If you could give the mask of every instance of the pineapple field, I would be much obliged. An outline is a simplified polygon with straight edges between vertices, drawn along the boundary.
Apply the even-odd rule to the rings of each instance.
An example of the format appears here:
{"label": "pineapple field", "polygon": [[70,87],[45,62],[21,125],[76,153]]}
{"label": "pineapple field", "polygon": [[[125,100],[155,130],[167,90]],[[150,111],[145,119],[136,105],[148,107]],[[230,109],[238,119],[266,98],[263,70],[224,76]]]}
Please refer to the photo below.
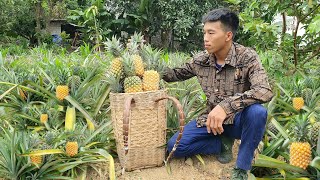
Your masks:
{"label": "pineapple field", "polygon": [[[116,146],[112,126],[111,113],[109,97],[110,93],[135,93],[163,89],[167,89],[170,95],[177,98],[182,104],[186,123],[194,118],[205,109],[206,98],[195,78],[183,82],[167,83],[160,79],[166,67],[176,67],[189,60],[189,55],[182,53],[166,53],[143,42],[142,34],[134,34],[130,39],[125,41],[113,37],[105,42],[105,51],[95,51],[88,46],[82,46],[75,51],[70,53],[63,48],[49,49],[41,46],[24,52],[19,55],[2,54],[0,61],[1,66],[0,97],[1,140],[2,144],[0,148],[1,177],[5,179],[65,179],[86,178],[89,173],[93,171],[100,172],[103,168],[107,173],[103,178],[113,179],[122,177],[118,170]],[[299,71],[292,75],[271,81],[275,95],[273,99],[265,105],[268,110],[268,121],[265,134],[262,142],[263,146],[256,157],[251,172],[251,178],[262,179],[293,178],[316,179],[320,177],[320,144],[320,83],[318,66],[314,66],[305,72]],[[171,137],[173,133],[179,130],[178,113],[173,103],[167,102],[167,138]],[[211,158],[198,156],[195,160],[201,162],[200,168],[205,165]]]}
{"label": "pineapple field", "polygon": [[[83,0],[79,1],[65,0],[26,0],[2,0],[0,4],[0,87],[0,180],[73,179],[81,180],[102,179],[230,179],[230,173],[236,161],[240,141],[235,142],[233,148],[233,160],[226,164],[220,164],[214,155],[197,155],[193,157],[165,159],[161,166],[126,172],[122,166],[122,154],[128,153],[128,124],[121,124],[121,130],[117,133],[113,117],[112,97],[117,95],[132,96],[163,91],[167,96],[176,98],[180,104],[175,101],[163,101],[165,124],[161,135],[166,143],[176,132],[183,130],[180,120],[185,124],[197,117],[206,110],[207,98],[196,78],[180,82],[167,83],[162,78],[167,68],[179,67],[190,60],[198,52],[203,50],[203,31],[202,16],[210,10],[221,7],[228,7],[239,15],[240,25],[234,39],[238,43],[255,49],[267,74],[274,96],[270,102],[263,104],[268,110],[266,129],[262,140],[256,150],[249,176],[251,180],[320,180],[320,2],[315,0],[301,1],[283,0],[279,1],[255,0],[196,1],[192,0],[145,0],[133,1],[111,0]],[[160,144],[158,148],[166,149],[166,145],[160,140],[151,141],[149,135],[139,133],[138,139]],[[149,132],[151,126],[161,132],[151,123],[143,126],[143,132]],[[144,152],[134,158],[147,161],[147,157]],[[124,144],[123,153],[118,150],[119,141]],[[134,109],[134,100],[125,103]],[[137,113],[141,118],[147,110]],[[140,145],[141,150],[148,148]],[[165,157],[172,157],[166,153]]]}

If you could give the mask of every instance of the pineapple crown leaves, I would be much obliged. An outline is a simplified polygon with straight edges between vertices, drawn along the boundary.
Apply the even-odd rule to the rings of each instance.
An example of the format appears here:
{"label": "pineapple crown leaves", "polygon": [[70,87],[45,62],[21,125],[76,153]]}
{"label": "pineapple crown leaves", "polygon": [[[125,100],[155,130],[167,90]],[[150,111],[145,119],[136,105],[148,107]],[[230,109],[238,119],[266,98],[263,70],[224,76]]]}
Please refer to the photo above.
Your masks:
{"label": "pineapple crown leaves", "polygon": [[116,36],[113,36],[110,41],[109,37],[105,43],[104,41],[104,45],[106,46],[107,51],[109,51],[114,57],[118,57],[121,56],[123,50],[123,46],[120,41],[120,39],[117,39]]}
{"label": "pineapple crown leaves", "polygon": [[131,52],[135,54],[137,54],[137,52],[143,48],[145,42],[144,37],[141,33],[142,32],[138,33],[136,31],[130,39],[128,39],[127,45],[127,49]]}
{"label": "pineapple crown leaves", "polygon": [[115,93],[119,93],[122,92],[123,88],[123,83],[121,81],[120,77],[116,77],[108,73],[108,74],[105,75],[106,82],[108,83],[110,88],[111,92]]}
{"label": "pineapple crown leaves", "polygon": [[43,142],[41,136],[37,133],[30,133],[29,138],[30,136],[29,144],[29,148],[34,149],[38,149]]}
{"label": "pineapple crown leaves", "polygon": [[162,58],[161,57],[162,51],[157,49],[151,49],[153,48],[149,45],[146,45],[142,50],[142,56],[146,63],[146,69],[149,70],[153,70],[157,71],[160,75],[161,76],[164,72],[166,68],[166,64],[164,59]]}
{"label": "pineapple crown leaves", "polygon": [[135,74],[135,70],[134,65],[133,56],[127,52],[125,53],[124,53],[122,57],[123,61],[123,69],[126,76],[134,76]]}
{"label": "pineapple crown leaves", "polygon": [[307,134],[308,134],[310,127],[310,121],[308,119],[306,114],[300,114],[294,117],[292,127],[293,129],[293,138],[295,141],[302,142],[307,142],[308,140]]}
{"label": "pineapple crown leaves", "polygon": [[61,69],[58,70],[58,74],[57,85],[67,85],[68,79],[70,74],[69,74],[70,72],[66,69],[61,68]]}

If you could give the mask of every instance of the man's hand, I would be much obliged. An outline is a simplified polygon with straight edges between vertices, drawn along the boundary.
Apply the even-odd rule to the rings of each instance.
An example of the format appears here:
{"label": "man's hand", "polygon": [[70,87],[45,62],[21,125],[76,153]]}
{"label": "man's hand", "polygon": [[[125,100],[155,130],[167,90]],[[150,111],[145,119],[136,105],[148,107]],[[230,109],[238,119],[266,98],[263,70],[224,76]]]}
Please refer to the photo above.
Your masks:
{"label": "man's hand", "polygon": [[209,114],[206,123],[206,125],[208,133],[212,133],[210,132],[212,131],[214,135],[220,134],[223,133],[224,130],[222,126],[223,122],[225,119],[227,115],[224,110],[220,105],[217,105]]}

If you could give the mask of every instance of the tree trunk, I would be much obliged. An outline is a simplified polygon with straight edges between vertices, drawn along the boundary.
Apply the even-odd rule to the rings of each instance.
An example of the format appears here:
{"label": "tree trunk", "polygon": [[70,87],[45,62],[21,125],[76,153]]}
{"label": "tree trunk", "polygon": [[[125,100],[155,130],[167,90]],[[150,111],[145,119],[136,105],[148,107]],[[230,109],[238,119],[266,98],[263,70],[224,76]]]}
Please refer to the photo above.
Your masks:
{"label": "tree trunk", "polygon": [[36,29],[36,35],[38,44],[39,46],[41,42],[40,38],[41,30],[41,20],[40,22],[41,14],[41,0],[38,0],[36,3],[36,26],[35,31]]}

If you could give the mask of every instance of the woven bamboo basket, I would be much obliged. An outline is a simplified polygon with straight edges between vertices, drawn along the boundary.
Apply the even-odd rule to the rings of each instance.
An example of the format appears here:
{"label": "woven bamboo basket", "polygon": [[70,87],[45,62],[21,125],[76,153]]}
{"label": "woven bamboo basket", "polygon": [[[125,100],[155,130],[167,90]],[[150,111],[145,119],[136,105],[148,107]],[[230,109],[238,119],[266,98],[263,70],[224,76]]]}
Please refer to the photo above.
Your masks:
{"label": "woven bamboo basket", "polygon": [[[110,93],[110,103],[114,134],[116,140],[118,157],[119,157],[121,166],[127,171],[163,165],[165,158],[166,130],[167,125],[166,106],[167,99],[170,99],[174,101],[178,109],[180,114],[183,114],[181,104],[176,99],[167,96],[166,90],[160,90],[154,91],[132,93]],[[180,125],[184,126],[184,115],[180,115]],[[182,134],[183,128],[179,130],[181,133],[179,140]],[[178,139],[176,145],[179,142]]]}

